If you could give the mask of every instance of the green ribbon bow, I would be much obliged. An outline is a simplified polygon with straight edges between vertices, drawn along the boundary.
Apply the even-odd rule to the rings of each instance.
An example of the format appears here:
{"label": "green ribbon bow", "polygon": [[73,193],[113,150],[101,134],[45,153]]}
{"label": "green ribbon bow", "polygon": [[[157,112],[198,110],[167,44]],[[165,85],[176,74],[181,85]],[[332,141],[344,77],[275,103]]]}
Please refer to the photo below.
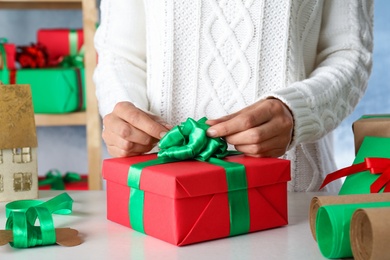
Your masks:
{"label": "green ribbon bow", "polygon": [[85,50],[84,49],[84,44],[78,51],[78,37],[77,30],[70,30],[69,35],[69,55],[63,57],[62,61],[60,62],[60,66],[65,68],[74,67],[84,67],[84,54]]}
{"label": "green ribbon bow", "polygon": [[[13,234],[13,242],[9,242],[11,246],[17,248],[26,248],[30,247],[55,244],[56,240],[56,235],[52,215],[53,213],[60,214],[70,214],[72,210],[73,199],[66,193],[63,193],[45,202],[37,200],[22,200],[11,202],[6,205],[6,214],[7,218],[6,227],[7,230],[12,230]],[[40,226],[35,226],[35,223],[38,218]]]}
{"label": "green ribbon bow", "polygon": [[65,190],[65,184],[68,183],[81,181],[81,177],[79,174],[72,172],[67,172],[63,177],[61,173],[61,172],[55,169],[51,170],[46,174],[45,179],[39,181],[38,184],[40,186],[50,185],[51,189],[54,190]]}
{"label": "green ribbon bow", "polygon": [[250,223],[249,206],[247,191],[247,184],[245,166],[240,164],[226,161],[220,159],[229,155],[238,154],[236,151],[228,151],[226,142],[221,138],[211,138],[206,135],[206,131],[210,127],[205,123],[207,119],[203,118],[198,121],[188,118],[187,121],[169,131],[160,141],[159,145],[161,149],[157,159],[145,162],[135,164],[130,166],[128,177],[128,184],[131,188],[129,206],[130,223],[133,229],[138,231],[144,233],[143,213],[144,201],[144,191],[140,190],[140,183],[142,171],[145,167],[161,164],[169,163],[191,159],[208,162],[212,164],[225,168],[228,187],[228,196],[230,216],[230,236],[249,232]]}

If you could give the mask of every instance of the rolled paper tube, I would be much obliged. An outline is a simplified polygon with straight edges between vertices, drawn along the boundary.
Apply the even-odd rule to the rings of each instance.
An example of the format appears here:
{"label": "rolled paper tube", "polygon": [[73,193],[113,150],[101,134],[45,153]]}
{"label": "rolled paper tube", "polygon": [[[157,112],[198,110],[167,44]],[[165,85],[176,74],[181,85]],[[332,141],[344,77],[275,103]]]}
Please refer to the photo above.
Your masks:
{"label": "rolled paper tube", "polygon": [[376,193],[374,194],[367,194],[345,195],[323,196],[319,196],[313,197],[310,204],[309,213],[309,220],[311,232],[315,241],[316,239],[316,217],[318,209],[322,206],[328,205],[361,203],[368,202],[375,202],[390,201],[390,193]]}
{"label": "rolled paper tube", "polygon": [[390,248],[388,242],[388,238],[390,231],[390,207],[386,208],[372,208],[358,209],[352,216],[350,231],[352,252],[355,260],[365,260],[369,259],[382,260],[389,259],[390,253]]}
{"label": "rolled paper tube", "polygon": [[324,257],[331,258],[340,258],[353,257],[352,252],[350,238],[350,224],[353,213],[358,209],[365,208],[369,208],[390,207],[390,202],[368,202],[364,203],[346,204],[332,205],[328,205],[320,207],[317,213],[316,224],[316,235],[319,248]]}

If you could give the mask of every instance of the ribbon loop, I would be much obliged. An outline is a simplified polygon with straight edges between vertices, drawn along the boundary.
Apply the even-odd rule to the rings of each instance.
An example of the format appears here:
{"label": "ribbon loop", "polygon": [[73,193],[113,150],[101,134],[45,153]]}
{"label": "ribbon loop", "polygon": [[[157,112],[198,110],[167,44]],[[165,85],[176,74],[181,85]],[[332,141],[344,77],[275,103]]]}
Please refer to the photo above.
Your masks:
{"label": "ribbon loop", "polygon": [[[13,241],[10,245],[17,248],[24,248],[37,246],[54,244],[56,241],[55,227],[53,222],[52,213],[61,214],[71,214],[73,201],[67,193],[63,193],[45,202],[34,200],[23,200],[11,202],[6,205],[7,220],[6,225],[6,230],[12,230],[13,234]],[[35,226],[35,223],[38,218],[40,226]]]}
{"label": "ribbon loop", "polygon": [[207,119],[203,118],[197,121],[189,118],[179,126],[176,126],[161,139],[159,145],[161,149],[157,156],[164,157],[175,158],[180,160],[193,159],[197,159],[202,161],[206,161],[211,157],[222,158],[226,157],[229,153],[227,150],[227,144],[222,138],[211,138],[207,136],[206,132],[209,126],[205,123]]}

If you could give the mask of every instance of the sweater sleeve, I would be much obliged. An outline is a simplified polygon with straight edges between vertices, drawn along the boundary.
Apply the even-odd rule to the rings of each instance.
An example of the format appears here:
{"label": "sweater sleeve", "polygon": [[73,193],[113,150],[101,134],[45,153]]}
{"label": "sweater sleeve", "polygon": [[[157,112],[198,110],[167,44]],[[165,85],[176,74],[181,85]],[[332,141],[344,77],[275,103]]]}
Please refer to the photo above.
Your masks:
{"label": "sweater sleeve", "polygon": [[94,41],[98,57],[98,63],[93,77],[96,87],[96,93],[98,101],[100,114],[103,117],[112,111],[116,103],[123,101],[129,101],[133,103],[138,107],[147,111],[148,105],[146,90],[146,53],[145,18],[144,8],[142,0],[102,0],[100,8],[101,14],[101,22],[97,30]]}
{"label": "sweater sleeve", "polygon": [[317,140],[336,128],[353,110],[365,92],[372,65],[373,33],[373,2],[369,0],[347,0],[343,1],[329,0],[324,2],[321,27],[317,48],[316,67],[305,80],[294,82],[286,88],[278,90],[270,95],[283,101],[292,111],[295,124],[293,141],[290,148],[299,143],[312,142]]}

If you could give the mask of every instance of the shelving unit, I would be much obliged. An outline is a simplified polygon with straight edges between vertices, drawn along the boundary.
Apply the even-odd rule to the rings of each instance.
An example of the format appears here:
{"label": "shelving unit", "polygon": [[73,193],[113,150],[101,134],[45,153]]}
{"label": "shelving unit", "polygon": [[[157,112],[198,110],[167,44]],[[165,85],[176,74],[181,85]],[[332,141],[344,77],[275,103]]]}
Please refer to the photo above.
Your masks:
{"label": "shelving unit", "polygon": [[97,102],[95,94],[95,87],[92,78],[93,72],[96,65],[96,54],[93,41],[98,17],[97,13],[96,0],[0,0],[0,9],[82,9],[85,54],[84,58],[85,70],[86,98],[86,111],[67,114],[35,114],[36,126],[57,126],[86,125],[86,141],[88,156],[88,185],[90,190],[98,190],[102,189],[101,171],[102,152],[101,129],[100,119]]}

